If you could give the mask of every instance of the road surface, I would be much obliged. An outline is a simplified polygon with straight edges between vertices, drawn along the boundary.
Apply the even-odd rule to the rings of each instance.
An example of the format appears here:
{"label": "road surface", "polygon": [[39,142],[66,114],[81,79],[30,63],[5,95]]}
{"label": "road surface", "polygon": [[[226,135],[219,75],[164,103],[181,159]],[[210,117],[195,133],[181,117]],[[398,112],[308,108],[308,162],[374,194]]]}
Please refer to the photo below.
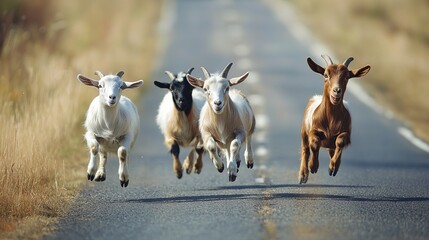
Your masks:
{"label": "road surface", "polygon": [[[130,182],[128,188],[121,188],[117,176],[117,159],[112,157],[107,163],[107,181],[100,183],[89,183],[82,191],[67,216],[60,221],[55,232],[48,239],[287,239],[429,239],[429,155],[408,142],[397,133],[398,123],[388,119],[369,108],[348,92],[345,96],[349,103],[353,121],[352,145],[344,151],[342,165],[336,177],[328,176],[328,153],[322,149],[318,174],[311,174],[306,185],[298,185],[298,178],[300,143],[300,126],[304,108],[309,97],[323,90],[322,78],[311,71],[306,64],[306,58],[310,56],[321,65],[325,62],[310,50],[309,46],[295,37],[266,4],[258,0],[212,1],[181,0],[168,2],[171,11],[165,15],[171,24],[166,34],[165,49],[151,80],[144,81],[149,86],[139,102],[141,117],[141,133],[130,162]],[[250,78],[236,87],[247,93],[257,115],[257,128],[253,143],[256,155],[255,168],[250,170],[242,166],[235,182],[228,182],[227,172],[218,173],[206,154],[202,174],[186,175],[179,181],[173,171],[171,158],[163,143],[163,138],[155,123],[157,108],[165,92],[153,86],[153,80],[169,80],[164,71],[184,71],[191,67],[196,68],[193,75],[203,77],[199,67],[204,65],[210,72],[221,71],[228,62],[235,62],[228,76],[233,77],[250,71]],[[371,63],[371,59],[357,59],[349,65],[356,68]],[[372,81],[370,72],[362,81]],[[181,149],[182,160],[189,150]]]}

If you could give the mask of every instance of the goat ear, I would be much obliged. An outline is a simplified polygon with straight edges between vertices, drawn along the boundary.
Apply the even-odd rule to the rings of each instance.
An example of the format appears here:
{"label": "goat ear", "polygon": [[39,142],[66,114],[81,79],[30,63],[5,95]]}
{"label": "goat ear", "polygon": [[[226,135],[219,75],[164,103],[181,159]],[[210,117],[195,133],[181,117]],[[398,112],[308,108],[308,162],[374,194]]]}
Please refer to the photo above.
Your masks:
{"label": "goat ear", "polygon": [[134,88],[140,87],[142,85],[144,81],[142,80],[137,80],[139,81],[131,82],[123,81],[123,83],[121,87],[121,89]]}
{"label": "goat ear", "polygon": [[309,66],[313,71],[322,75],[324,74],[325,70],[325,69],[317,64],[309,57],[307,58],[307,62]]}
{"label": "goat ear", "polygon": [[98,88],[98,81],[91,79],[80,74],[78,74],[76,78],[84,84],[89,86],[93,86]]}
{"label": "goat ear", "polygon": [[154,85],[155,85],[160,88],[164,88],[169,89],[170,87],[170,83],[155,81],[154,80]]}
{"label": "goat ear", "polygon": [[365,76],[370,70],[372,68],[368,65],[367,65],[363,67],[358,69],[355,69],[351,71],[350,70],[351,76],[350,78],[359,77]]}
{"label": "goat ear", "polygon": [[196,87],[203,88],[204,84],[204,81],[197,78],[189,74],[186,75],[187,80],[191,86]]}
{"label": "goat ear", "polygon": [[249,74],[247,71],[246,73],[239,77],[236,77],[229,80],[230,87],[231,86],[233,86],[238,84],[245,80],[249,75]]}

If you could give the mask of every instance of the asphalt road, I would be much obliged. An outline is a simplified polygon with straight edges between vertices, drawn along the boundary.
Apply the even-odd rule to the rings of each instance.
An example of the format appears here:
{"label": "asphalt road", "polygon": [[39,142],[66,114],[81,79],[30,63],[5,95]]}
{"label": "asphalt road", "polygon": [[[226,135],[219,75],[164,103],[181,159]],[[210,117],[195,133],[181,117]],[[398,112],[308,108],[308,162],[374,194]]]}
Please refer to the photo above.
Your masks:
{"label": "asphalt road", "polygon": [[[130,165],[130,182],[128,188],[121,188],[117,176],[117,158],[110,158],[107,164],[107,181],[100,183],[89,183],[82,191],[67,216],[60,221],[57,231],[48,239],[301,239],[429,239],[429,155],[411,144],[397,133],[397,121],[390,120],[370,109],[350,93],[346,93],[353,121],[352,145],[344,151],[342,165],[336,177],[328,176],[328,153],[322,149],[320,153],[320,167],[317,174],[311,174],[306,185],[298,185],[298,178],[300,143],[300,126],[304,108],[309,97],[322,91],[322,79],[307,67],[306,58],[310,55],[317,63],[324,63],[320,57],[312,55],[308,45],[294,37],[265,4],[257,0],[209,1],[182,0],[169,3],[171,11],[166,14],[171,24],[166,33],[165,50],[152,79],[144,81],[149,87],[140,100],[141,131],[138,143],[133,151]],[[249,70],[250,78],[236,87],[248,95],[257,115],[257,128],[253,143],[256,154],[255,168],[250,170],[242,166],[234,183],[228,182],[227,172],[218,173],[206,154],[202,174],[185,174],[180,181],[176,178],[172,168],[172,160],[163,143],[163,138],[155,123],[157,108],[165,92],[153,86],[153,80],[169,80],[164,71],[184,71],[191,67],[197,67],[193,75],[201,77],[200,66],[205,66],[210,72],[220,71],[230,61],[235,62],[228,76],[238,76]],[[371,63],[371,59],[357,59],[349,66],[358,67]],[[190,149],[181,149],[181,160]],[[372,81],[370,72],[362,81]]]}

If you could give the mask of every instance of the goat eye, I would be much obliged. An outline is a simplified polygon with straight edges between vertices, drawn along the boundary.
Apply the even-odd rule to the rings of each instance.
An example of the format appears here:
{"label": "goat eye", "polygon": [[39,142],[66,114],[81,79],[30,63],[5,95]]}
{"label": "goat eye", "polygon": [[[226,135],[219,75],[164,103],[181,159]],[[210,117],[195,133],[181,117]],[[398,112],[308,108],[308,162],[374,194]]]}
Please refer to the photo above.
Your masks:
{"label": "goat eye", "polygon": [[228,90],[229,92],[229,87],[227,87],[228,88],[225,88],[224,92],[225,94]]}
{"label": "goat eye", "polygon": [[325,73],[324,75],[324,79],[325,77],[326,79],[330,77]]}

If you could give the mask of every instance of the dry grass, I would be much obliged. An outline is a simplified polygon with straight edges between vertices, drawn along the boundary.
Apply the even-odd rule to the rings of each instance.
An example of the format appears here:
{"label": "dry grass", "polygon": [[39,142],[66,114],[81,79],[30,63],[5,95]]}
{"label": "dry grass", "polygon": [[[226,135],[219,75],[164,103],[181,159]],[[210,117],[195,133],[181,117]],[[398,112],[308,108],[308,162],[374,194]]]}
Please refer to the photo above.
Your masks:
{"label": "dry grass", "polygon": [[[156,29],[162,2],[156,0],[150,1],[131,0],[127,1],[103,0],[88,1],[48,0],[6,0],[0,4],[1,9],[7,8],[6,14],[0,16],[2,21],[0,39],[1,54],[0,59],[0,124],[1,128],[0,143],[0,229],[0,238],[38,237],[41,228],[45,228],[50,221],[64,212],[65,203],[72,199],[85,177],[86,155],[82,125],[84,114],[90,100],[97,92],[80,84],[75,77],[77,73],[91,75],[96,69],[107,73],[125,70],[125,80],[147,79],[152,69],[156,48]],[[12,13],[17,4],[22,5],[15,18]]]}
{"label": "dry grass", "polygon": [[307,1],[292,0],[302,21],[308,25],[324,42],[328,44],[339,58],[344,59],[352,54],[356,58],[355,63],[350,66],[369,64],[373,67],[367,77],[360,81],[379,102],[391,109],[401,118],[412,127],[417,135],[429,141],[429,102],[426,96],[429,89],[429,82],[427,78],[429,70],[426,65],[429,61],[429,29],[426,25],[429,21],[429,2],[425,0],[404,1],[396,0],[383,0],[379,1],[363,0],[340,1],[342,0]]}

